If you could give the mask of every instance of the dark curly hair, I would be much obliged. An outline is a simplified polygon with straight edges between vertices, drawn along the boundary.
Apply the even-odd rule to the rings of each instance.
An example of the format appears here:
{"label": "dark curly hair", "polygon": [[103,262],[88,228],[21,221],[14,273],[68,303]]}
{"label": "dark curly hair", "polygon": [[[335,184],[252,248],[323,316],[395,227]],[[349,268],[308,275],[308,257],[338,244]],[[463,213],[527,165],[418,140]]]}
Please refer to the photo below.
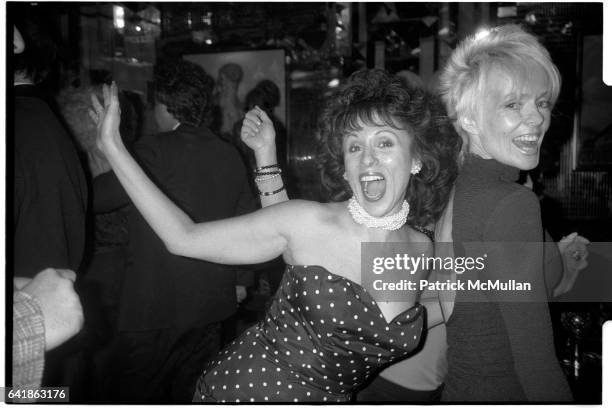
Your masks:
{"label": "dark curly hair", "polygon": [[420,159],[423,166],[418,174],[411,177],[405,196],[411,207],[408,223],[415,226],[427,226],[436,221],[444,209],[458,170],[457,157],[461,147],[461,139],[455,131],[445,113],[443,106],[435,96],[421,89],[409,87],[398,77],[381,70],[360,70],[351,76],[346,84],[337,90],[327,101],[319,121],[319,163],[323,185],[328,192],[331,201],[342,201],[347,199],[353,194],[347,182],[343,179],[344,167],[343,139],[346,134],[360,129],[360,123],[375,125],[388,125],[394,128],[406,130],[414,137],[413,151]]}
{"label": "dark curly hair", "polygon": [[197,127],[201,125],[208,114],[211,107],[211,97],[214,86],[214,79],[205,72],[203,68],[194,63],[183,60],[175,60],[173,61],[164,61],[156,66],[154,78],[155,88],[155,97],[156,101],[165,105],[169,113],[182,123]]}

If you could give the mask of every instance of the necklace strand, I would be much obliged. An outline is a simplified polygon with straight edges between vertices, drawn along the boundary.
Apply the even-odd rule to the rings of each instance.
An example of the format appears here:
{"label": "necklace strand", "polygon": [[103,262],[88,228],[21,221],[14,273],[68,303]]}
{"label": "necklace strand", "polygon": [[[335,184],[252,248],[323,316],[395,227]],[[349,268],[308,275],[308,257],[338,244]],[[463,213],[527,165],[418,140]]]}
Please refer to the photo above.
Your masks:
{"label": "necklace strand", "polygon": [[401,209],[397,213],[380,217],[375,217],[366,212],[353,195],[348,202],[348,209],[354,221],[358,224],[363,225],[369,228],[378,228],[388,230],[396,230],[402,227],[406,222],[409,212],[410,206],[406,200],[403,201]]}

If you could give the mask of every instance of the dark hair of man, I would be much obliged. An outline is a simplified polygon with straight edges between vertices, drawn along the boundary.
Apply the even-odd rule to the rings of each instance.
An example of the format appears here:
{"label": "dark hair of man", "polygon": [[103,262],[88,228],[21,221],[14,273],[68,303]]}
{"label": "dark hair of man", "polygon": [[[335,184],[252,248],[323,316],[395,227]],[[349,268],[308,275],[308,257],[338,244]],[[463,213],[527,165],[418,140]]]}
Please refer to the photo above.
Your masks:
{"label": "dark hair of man", "polygon": [[416,175],[411,176],[407,190],[406,197],[411,207],[408,223],[417,226],[428,226],[438,218],[445,207],[458,170],[457,156],[461,147],[461,140],[452,127],[441,104],[436,97],[423,90],[409,87],[398,77],[381,70],[363,70],[352,74],[345,86],[341,87],[328,99],[320,118],[319,129],[320,164],[323,185],[329,193],[331,201],[342,201],[348,199],[352,193],[348,184],[344,179],[344,155],[342,146],[344,137],[347,133],[360,130],[360,123],[375,125],[388,125],[397,129],[407,130],[413,138],[412,151],[422,162],[422,170]]}
{"label": "dark hair of man", "polygon": [[209,108],[214,81],[202,68],[194,63],[183,60],[161,62],[156,66],[154,78],[155,88],[155,98],[156,102],[164,104],[169,112],[181,123],[197,127],[201,125],[208,112]]}

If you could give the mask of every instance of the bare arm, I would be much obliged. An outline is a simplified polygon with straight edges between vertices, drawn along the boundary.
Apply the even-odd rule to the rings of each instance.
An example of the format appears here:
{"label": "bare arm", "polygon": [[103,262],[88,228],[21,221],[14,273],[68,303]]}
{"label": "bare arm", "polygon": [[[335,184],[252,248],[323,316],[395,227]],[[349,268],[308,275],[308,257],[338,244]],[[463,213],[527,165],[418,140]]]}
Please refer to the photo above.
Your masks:
{"label": "bare arm", "polygon": [[[256,168],[267,168],[278,164],[275,140],[276,133],[272,122],[264,111],[257,107],[246,113],[241,130],[241,138],[243,142],[253,150],[256,161]],[[262,207],[265,207],[290,200],[285,189],[279,190],[284,187],[282,177],[280,176],[264,181],[255,180],[260,193],[260,199]],[[273,192],[278,191],[278,193],[267,195],[262,195],[261,192]]]}
{"label": "bare arm", "polygon": [[148,223],[165,244],[169,251],[175,254],[214,262],[233,264],[258,263],[277,257],[287,249],[288,240],[283,226],[292,224],[286,222],[286,214],[294,212],[290,209],[283,211],[262,211],[230,219],[197,224],[177,206],[151,181],[129,153],[123,144],[119,132],[120,115],[116,84],[104,87],[104,108],[95,96],[91,96],[95,111],[91,111],[90,115],[98,125],[98,145],[105,154],[117,177],[133,202]]}

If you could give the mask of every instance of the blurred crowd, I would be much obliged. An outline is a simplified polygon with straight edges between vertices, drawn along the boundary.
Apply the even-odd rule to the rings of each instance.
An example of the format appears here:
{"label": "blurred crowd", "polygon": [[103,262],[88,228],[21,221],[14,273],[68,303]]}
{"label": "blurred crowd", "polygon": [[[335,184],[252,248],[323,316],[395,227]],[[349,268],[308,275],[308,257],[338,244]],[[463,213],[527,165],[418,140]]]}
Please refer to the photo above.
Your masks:
{"label": "blurred crowd", "polygon": [[[15,292],[13,385],[70,386],[71,401],[189,401],[193,384],[205,361],[235,336],[238,326],[262,312],[283,263],[230,267],[172,256],[135,210],[96,143],[97,128],[89,113],[93,94],[102,97],[102,84],[112,81],[112,74],[98,72],[83,79],[74,74],[64,74],[56,86],[48,86],[57,50],[38,24],[27,20],[14,27],[13,72],[14,129],[6,134],[8,145],[14,148],[14,185],[12,274]],[[237,88],[243,74],[241,66],[229,63],[219,69],[217,82],[199,66],[182,60],[157,63],[154,82],[155,103],[147,104],[145,96],[126,91],[120,94],[122,140],[166,192],[197,220],[219,219],[252,211],[258,206],[251,181],[253,158],[238,140],[243,113],[257,104],[266,111],[279,130],[279,145],[284,146],[283,126],[273,112],[281,100],[277,84],[264,79],[248,92],[245,102],[238,99]],[[50,318],[57,321],[55,328],[47,323]]]}

